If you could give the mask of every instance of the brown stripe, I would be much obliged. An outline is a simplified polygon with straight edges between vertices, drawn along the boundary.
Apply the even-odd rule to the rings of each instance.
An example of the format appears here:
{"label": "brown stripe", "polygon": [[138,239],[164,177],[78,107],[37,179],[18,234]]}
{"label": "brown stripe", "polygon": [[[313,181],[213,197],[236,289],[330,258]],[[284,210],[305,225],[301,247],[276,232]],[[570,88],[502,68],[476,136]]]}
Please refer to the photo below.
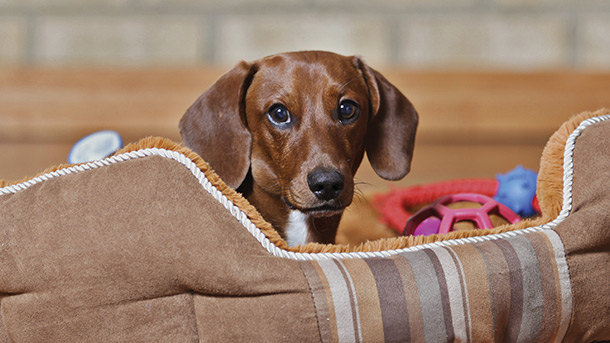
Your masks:
{"label": "brown stripe", "polygon": [[531,234],[515,236],[507,240],[512,246],[520,260],[522,277],[524,281],[523,286],[523,308],[521,324],[518,339],[520,341],[529,340],[538,341],[538,336],[541,327],[543,311],[542,287],[540,277],[540,268],[532,245],[528,238]]}
{"label": "brown stripe", "polygon": [[402,282],[405,295],[405,302],[407,306],[409,329],[412,343],[421,342],[425,342],[425,337],[422,312],[421,311],[421,304],[414,273],[409,263],[406,259],[401,257],[402,258],[392,258],[399,272]]}
{"label": "brown stripe", "polygon": [[352,313],[352,320],[354,328],[355,338],[355,342],[362,342],[361,331],[357,300],[355,296],[355,288],[354,283],[350,274],[345,270],[345,266],[341,261],[337,260],[333,260],[337,266],[345,280],[348,289],[348,293],[350,301],[350,304],[353,310]]}
{"label": "brown stripe", "polygon": [[559,310],[557,306],[560,293],[556,288],[557,286],[554,273],[556,269],[553,250],[547,238],[542,234],[533,234],[528,236],[538,259],[542,286],[543,312],[541,330],[537,341],[550,341],[555,335],[558,329],[558,318]]}
{"label": "brown stripe", "polygon": [[489,340],[491,330],[493,329],[493,325],[491,303],[491,296],[487,271],[483,258],[479,251],[471,243],[452,247],[460,260],[469,262],[462,264],[467,285],[469,307],[471,314],[472,340],[476,342]]}
{"label": "brown stripe", "polygon": [[511,315],[509,315],[506,334],[503,340],[510,341],[517,341],[521,325],[523,306],[523,279],[521,271],[521,264],[515,251],[507,240],[501,239],[492,241],[501,249],[508,266],[511,289],[510,306],[509,306]]}
{"label": "brown stripe", "polygon": [[424,249],[424,252],[427,254],[431,261],[437,276],[438,282],[440,289],[441,297],[442,311],[444,318],[445,329],[447,334],[447,341],[454,341],[455,337],[453,326],[449,297],[446,279],[440,262],[438,258],[434,252],[430,249]]}
{"label": "brown stripe", "polygon": [[502,252],[497,245],[491,242],[483,242],[476,245],[483,256],[488,268],[490,282],[492,311],[494,323],[494,334],[496,343],[502,341],[506,335],[508,319],[511,315],[510,308],[510,297],[511,291],[509,274],[507,273],[508,267],[507,263]]}
{"label": "brown stripe", "polygon": [[419,299],[420,298],[425,340],[429,342],[435,342],[446,341],[446,333],[444,328],[440,288],[438,284],[438,280],[431,261],[427,254],[422,251],[416,251],[402,254],[400,255],[408,260],[412,268],[417,286]]}
{"label": "brown stripe", "polygon": [[331,329],[331,321],[327,319],[330,317],[329,312],[329,307],[327,301],[327,296],[319,272],[315,269],[316,262],[304,261],[299,263],[305,275],[312,293],[317,316],[321,342],[332,342],[333,335]]}
{"label": "brown stripe", "polygon": [[363,342],[370,342],[382,340],[384,335],[383,328],[381,308],[379,301],[375,279],[367,263],[362,259],[346,259],[341,261],[354,280],[356,298],[360,315],[360,323],[362,330],[362,338]]}
{"label": "brown stripe", "polygon": [[405,298],[402,282],[398,273],[396,266],[391,259],[373,258],[365,260],[369,266],[377,284],[378,295],[381,308],[384,331],[385,342],[404,342],[410,340],[410,336]]}

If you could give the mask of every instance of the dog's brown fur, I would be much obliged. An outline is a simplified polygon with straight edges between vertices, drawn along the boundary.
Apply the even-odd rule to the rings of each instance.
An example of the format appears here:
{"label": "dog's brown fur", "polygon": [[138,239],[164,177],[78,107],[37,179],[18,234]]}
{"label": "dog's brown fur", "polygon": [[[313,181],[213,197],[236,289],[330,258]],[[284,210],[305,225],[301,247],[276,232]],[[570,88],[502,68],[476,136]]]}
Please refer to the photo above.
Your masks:
{"label": "dog's brown fur", "polygon": [[[362,160],[365,151],[375,171],[383,178],[393,180],[403,178],[409,171],[418,119],[417,113],[406,97],[380,74],[369,67],[359,57],[348,57],[322,51],[307,51],[274,55],[250,63],[241,62],[212,85],[186,112],[180,123],[180,130],[185,144],[203,157],[229,186],[239,190],[285,238],[291,212],[299,211],[307,224],[306,242],[332,243],[344,208],[352,202],[354,187],[353,177]],[[343,179],[338,195],[321,199],[313,190],[310,179],[313,172],[320,169],[342,175]],[[338,106],[344,99],[356,104],[360,111],[355,120],[346,123],[338,119]],[[269,112],[277,103],[285,106],[290,113],[290,125],[280,127],[270,119]]]}

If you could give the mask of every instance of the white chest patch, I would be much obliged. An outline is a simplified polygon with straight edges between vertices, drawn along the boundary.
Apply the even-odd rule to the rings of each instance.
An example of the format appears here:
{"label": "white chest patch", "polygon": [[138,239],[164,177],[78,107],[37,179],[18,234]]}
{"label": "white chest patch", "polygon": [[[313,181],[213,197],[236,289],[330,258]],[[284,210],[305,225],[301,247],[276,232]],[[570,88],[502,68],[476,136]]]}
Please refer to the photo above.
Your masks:
{"label": "white chest patch", "polygon": [[308,233],[308,222],[309,216],[297,210],[292,210],[289,216],[287,226],[285,232],[287,242],[289,246],[296,246],[300,244],[305,245]]}

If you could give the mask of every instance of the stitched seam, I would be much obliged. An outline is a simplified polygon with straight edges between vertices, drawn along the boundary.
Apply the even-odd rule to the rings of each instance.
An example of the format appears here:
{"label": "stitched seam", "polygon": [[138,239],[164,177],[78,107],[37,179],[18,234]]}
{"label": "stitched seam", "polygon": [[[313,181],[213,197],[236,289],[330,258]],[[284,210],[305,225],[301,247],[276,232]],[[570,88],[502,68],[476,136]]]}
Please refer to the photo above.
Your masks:
{"label": "stitched seam", "polygon": [[322,335],[320,323],[320,312],[317,305],[315,295],[309,278],[306,274],[301,263],[309,263],[307,262],[300,262],[300,266],[299,266],[304,277],[307,281],[308,288],[310,293],[311,299],[316,315],[316,323],[317,329],[319,336],[319,342],[324,342]]}

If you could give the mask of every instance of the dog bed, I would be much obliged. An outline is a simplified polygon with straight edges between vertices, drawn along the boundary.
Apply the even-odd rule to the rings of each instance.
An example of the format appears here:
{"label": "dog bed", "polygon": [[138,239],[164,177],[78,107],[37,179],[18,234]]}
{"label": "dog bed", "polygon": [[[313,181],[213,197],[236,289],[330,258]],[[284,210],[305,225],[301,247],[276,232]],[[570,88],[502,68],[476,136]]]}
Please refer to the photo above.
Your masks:
{"label": "dog bed", "polygon": [[440,236],[389,238],[352,246],[310,244],[294,248],[288,246],[246,200],[224,184],[201,158],[182,146],[164,139],[150,138],[131,145],[105,160],[76,165],[60,166],[19,182],[0,182],[0,342],[60,342],[93,341],[166,342],[214,341],[363,342],[390,341],[590,341],[610,339],[610,124],[610,111],[603,110],[593,113],[583,113],[566,122],[549,140],[542,157],[537,185],[542,217],[489,230],[459,231]]}

